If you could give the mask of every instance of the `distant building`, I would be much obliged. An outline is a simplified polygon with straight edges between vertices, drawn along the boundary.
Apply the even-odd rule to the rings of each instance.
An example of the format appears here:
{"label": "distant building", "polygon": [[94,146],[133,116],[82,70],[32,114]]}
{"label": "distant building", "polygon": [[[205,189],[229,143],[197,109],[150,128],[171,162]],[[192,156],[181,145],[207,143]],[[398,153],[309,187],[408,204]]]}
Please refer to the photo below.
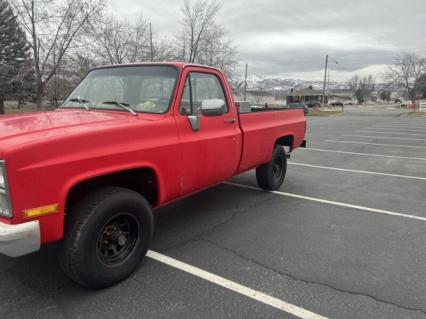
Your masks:
{"label": "distant building", "polygon": [[[291,89],[291,91],[287,94],[286,99],[287,104],[290,103],[299,103],[311,101],[318,101],[322,102],[323,97],[323,93],[321,91],[313,89],[314,88],[310,87],[309,88],[297,90]],[[326,98],[326,102],[327,104],[327,100]]]}
{"label": "distant building", "polygon": [[351,101],[355,99],[353,91],[350,89],[332,89],[330,93],[330,101],[343,101],[341,102],[347,101]]}
{"label": "distant building", "polygon": [[[322,91],[313,89],[312,86],[308,88],[299,90],[291,90],[287,95],[286,99],[287,103],[301,103],[311,101],[318,101],[322,102],[324,96]],[[354,95],[352,90],[348,89],[333,89],[326,93],[325,100],[325,105],[332,101],[350,101],[354,100]]]}

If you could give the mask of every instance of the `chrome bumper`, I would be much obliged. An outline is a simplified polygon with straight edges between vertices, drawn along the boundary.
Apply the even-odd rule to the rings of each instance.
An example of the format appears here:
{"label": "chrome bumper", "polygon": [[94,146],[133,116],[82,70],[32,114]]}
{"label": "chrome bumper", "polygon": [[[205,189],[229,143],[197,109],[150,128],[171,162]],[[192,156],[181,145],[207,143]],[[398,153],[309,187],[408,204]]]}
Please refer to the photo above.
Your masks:
{"label": "chrome bumper", "polygon": [[40,230],[38,221],[33,221],[29,222],[15,225],[11,225],[0,222],[0,253],[4,254],[10,257],[17,257],[31,253],[40,249]]}

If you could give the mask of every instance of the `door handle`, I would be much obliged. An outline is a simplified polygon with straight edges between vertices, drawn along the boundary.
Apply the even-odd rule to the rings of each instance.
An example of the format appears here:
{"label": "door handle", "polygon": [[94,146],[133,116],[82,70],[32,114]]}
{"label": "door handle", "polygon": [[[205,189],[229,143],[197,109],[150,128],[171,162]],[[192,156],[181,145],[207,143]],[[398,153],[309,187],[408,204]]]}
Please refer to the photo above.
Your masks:
{"label": "door handle", "polygon": [[224,123],[228,124],[232,124],[236,122],[236,119],[234,118],[227,118],[229,119],[224,119]]}

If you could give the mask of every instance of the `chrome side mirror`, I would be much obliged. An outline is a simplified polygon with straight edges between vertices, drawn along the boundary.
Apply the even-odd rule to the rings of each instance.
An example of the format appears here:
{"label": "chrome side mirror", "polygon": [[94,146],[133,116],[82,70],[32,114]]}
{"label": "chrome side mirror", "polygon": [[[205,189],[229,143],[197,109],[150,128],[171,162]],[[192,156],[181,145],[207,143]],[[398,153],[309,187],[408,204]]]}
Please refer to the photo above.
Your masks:
{"label": "chrome side mirror", "polygon": [[224,100],[220,99],[206,99],[202,101],[201,108],[201,113],[205,116],[216,116],[223,115],[226,111],[226,104]]}

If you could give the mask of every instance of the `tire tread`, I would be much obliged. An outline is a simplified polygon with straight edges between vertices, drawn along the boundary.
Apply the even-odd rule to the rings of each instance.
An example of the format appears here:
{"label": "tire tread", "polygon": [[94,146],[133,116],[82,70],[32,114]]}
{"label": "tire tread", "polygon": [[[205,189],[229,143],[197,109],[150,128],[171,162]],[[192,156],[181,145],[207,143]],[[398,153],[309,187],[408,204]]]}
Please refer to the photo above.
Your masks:
{"label": "tire tread", "polygon": [[284,175],[283,179],[284,181],[287,165],[287,161],[285,151],[282,145],[277,144],[274,148],[272,155],[271,161],[256,168],[256,178],[258,186],[263,189],[268,190],[277,190],[281,186],[282,182],[278,185],[275,185],[272,175],[272,167],[275,156],[280,156],[284,157]]}
{"label": "tire tread", "polygon": [[78,204],[72,210],[69,215],[69,219],[66,224],[64,238],[58,245],[58,258],[62,269],[72,280],[84,286],[89,287],[85,279],[80,270],[82,262],[81,256],[78,252],[78,248],[79,241],[74,239],[78,238],[84,227],[88,222],[88,220],[98,206],[108,198],[113,195],[124,191],[133,192],[133,191],[120,187],[105,187],[97,190],[87,196]]}

